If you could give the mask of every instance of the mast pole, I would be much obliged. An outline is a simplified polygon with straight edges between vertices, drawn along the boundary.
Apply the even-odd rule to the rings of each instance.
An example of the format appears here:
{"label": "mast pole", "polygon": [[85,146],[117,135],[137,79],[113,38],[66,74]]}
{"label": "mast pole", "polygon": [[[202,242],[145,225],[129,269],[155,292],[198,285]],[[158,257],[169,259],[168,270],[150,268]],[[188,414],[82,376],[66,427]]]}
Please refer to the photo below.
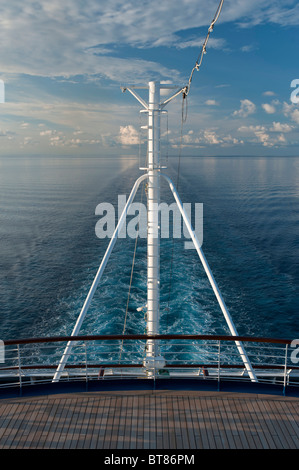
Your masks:
{"label": "mast pole", "polygon": [[[160,82],[150,81],[149,86],[148,125],[148,164],[147,171],[148,175],[147,200],[147,334],[152,335],[159,334],[160,304],[160,232],[159,214],[160,192],[160,115],[161,111],[160,102]],[[152,375],[156,369],[162,368],[164,364],[163,358],[159,356],[159,346],[157,341],[153,340],[147,340],[146,351],[145,365],[149,375]]]}

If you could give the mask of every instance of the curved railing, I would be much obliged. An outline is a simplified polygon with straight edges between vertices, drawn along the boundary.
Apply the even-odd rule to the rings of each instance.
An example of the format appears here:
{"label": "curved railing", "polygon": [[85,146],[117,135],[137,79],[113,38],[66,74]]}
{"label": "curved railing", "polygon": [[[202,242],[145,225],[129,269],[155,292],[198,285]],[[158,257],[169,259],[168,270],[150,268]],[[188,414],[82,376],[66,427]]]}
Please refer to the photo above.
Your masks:
{"label": "curved railing", "polygon": [[[67,362],[60,381],[93,380],[123,378],[193,378],[217,381],[218,385],[225,380],[251,381],[235,346],[235,340],[243,342],[259,382],[281,385],[284,392],[286,388],[299,385],[299,368],[292,340],[241,336],[211,335],[152,335],[129,334],[125,335],[90,335],[32,338],[4,341],[4,361],[0,366],[0,388],[15,387],[23,387],[31,384],[52,382],[54,373],[57,368],[67,341],[73,342],[72,353]],[[155,370],[153,374],[147,374],[143,365],[146,342],[149,338],[159,342],[160,351],[166,362],[164,369]]]}

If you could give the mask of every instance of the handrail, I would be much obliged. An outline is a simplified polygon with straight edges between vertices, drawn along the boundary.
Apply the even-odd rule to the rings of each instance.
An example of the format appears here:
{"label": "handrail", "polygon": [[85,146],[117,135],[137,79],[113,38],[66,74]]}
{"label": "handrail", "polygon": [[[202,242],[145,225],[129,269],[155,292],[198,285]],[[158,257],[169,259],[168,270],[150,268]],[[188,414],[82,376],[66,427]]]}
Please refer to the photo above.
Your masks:
{"label": "handrail", "polygon": [[291,344],[293,340],[285,339],[262,337],[239,336],[221,335],[200,335],[192,334],[188,335],[176,334],[161,334],[157,335],[135,334],[130,334],[120,335],[115,334],[111,335],[90,335],[68,336],[55,336],[31,338],[8,340],[3,340],[4,346],[22,344],[43,343],[54,342],[77,341],[92,341],[99,340],[103,341],[116,340],[149,340],[147,339],[160,340],[183,339],[190,340],[210,340],[231,341],[235,342],[236,340],[241,341],[280,344]]}
{"label": "handrail", "polygon": [[[254,360],[252,367],[256,371],[259,383],[268,383],[283,384],[283,395],[289,387],[298,387],[299,381],[299,366],[288,361],[289,346],[293,340],[278,338],[226,335],[173,334],[114,334],[106,335],[54,336],[4,340],[3,344],[7,349],[7,362],[0,367],[0,389],[9,387],[18,386],[21,394],[23,386],[38,383],[44,383],[53,382],[52,370],[57,370],[57,362],[58,349],[64,347],[63,343],[71,341],[74,348],[78,347],[70,364],[65,364],[66,374],[62,380],[82,380],[82,373],[86,378],[86,382],[104,377],[108,379],[135,377],[151,378],[144,366],[144,359],[140,341],[157,340],[167,348],[163,353],[165,361],[164,372],[161,368],[154,369],[153,377],[199,378],[217,380],[219,391],[221,380],[250,380],[243,364],[234,362],[234,354],[231,350],[231,344],[227,344],[220,350],[220,343],[240,341],[247,342],[251,356]],[[117,350],[117,343],[124,340],[135,341],[139,343],[137,355],[129,346],[127,359],[120,361],[116,358]],[[112,348],[103,347],[103,342],[111,341]],[[179,346],[182,356],[177,357]],[[218,345],[217,350],[213,347]],[[174,345],[175,351],[171,350]],[[192,344],[188,343],[191,339]]]}
{"label": "handrail", "polygon": [[[169,364],[166,362],[165,368],[179,369],[183,368],[190,369],[206,368],[213,369],[244,369],[244,364],[217,364],[203,363],[181,364]],[[81,369],[87,367],[90,369],[97,368],[117,368],[121,369],[130,368],[142,368],[144,364],[133,364],[113,363],[109,364],[97,363],[83,363],[79,364],[66,364],[65,369]],[[22,370],[31,370],[54,369],[58,368],[56,364],[45,364],[43,365],[38,364],[34,365],[28,365],[22,366]],[[255,369],[266,370],[282,370],[286,367],[283,365],[252,364]],[[17,370],[19,366],[13,366],[11,367],[7,367],[1,368],[1,371],[10,370]],[[292,366],[292,370],[299,370],[299,366]]]}

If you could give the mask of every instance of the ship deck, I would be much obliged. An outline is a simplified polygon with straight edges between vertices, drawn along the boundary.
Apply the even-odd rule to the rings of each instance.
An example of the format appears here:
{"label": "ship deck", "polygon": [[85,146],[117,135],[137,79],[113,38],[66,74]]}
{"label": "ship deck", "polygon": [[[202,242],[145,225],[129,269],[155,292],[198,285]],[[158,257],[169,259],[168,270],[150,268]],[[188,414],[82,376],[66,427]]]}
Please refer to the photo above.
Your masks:
{"label": "ship deck", "polygon": [[47,394],[33,396],[4,398],[0,399],[0,449],[190,449],[299,449],[298,397],[288,397],[266,394],[194,390],[104,390],[100,391]]}

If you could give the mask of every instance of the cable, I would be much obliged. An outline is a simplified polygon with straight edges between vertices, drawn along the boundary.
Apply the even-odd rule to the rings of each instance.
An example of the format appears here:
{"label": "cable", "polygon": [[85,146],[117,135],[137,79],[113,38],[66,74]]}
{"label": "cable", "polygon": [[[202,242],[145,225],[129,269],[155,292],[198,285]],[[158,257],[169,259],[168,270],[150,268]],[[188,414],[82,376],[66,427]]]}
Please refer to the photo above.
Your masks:
{"label": "cable", "polygon": [[198,71],[201,65],[203,60],[203,56],[206,52],[206,48],[210,35],[213,30],[214,26],[218,19],[220,15],[223,6],[224,0],[220,0],[217,10],[208,30],[208,32],[204,42],[202,46],[200,54],[199,54],[194,66],[191,72],[188,82],[188,84],[184,90],[183,95],[187,96],[190,91],[191,84],[194,72],[196,70]]}

